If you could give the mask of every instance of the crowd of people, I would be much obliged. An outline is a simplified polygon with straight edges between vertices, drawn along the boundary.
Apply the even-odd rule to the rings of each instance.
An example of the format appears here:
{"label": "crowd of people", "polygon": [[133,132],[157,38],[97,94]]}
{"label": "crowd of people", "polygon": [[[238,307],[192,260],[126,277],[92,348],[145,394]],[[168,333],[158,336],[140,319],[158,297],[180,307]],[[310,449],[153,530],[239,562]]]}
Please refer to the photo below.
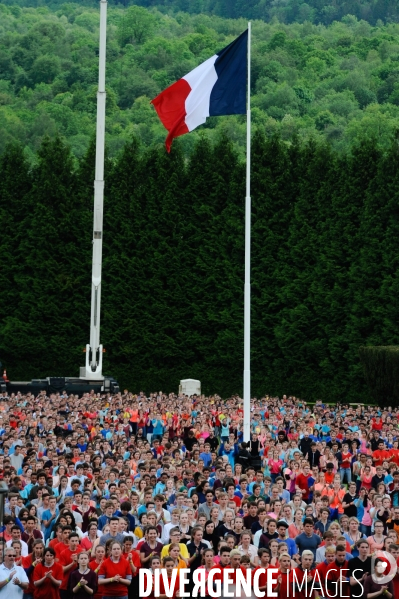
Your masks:
{"label": "crowd of people", "polygon": [[[266,590],[267,568],[278,568],[274,589],[280,599],[333,596],[338,582],[343,586],[340,595],[360,599],[399,599],[399,580],[389,560],[379,569],[383,553],[399,560],[399,408],[370,406],[326,405],[319,401],[311,407],[296,397],[265,397],[251,400],[251,441],[243,441],[243,404],[238,395],[224,400],[217,396],[179,396],[164,393],[134,394],[125,391],[116,395],[91,393],[81,398],[65,394],[0,394],[0,483],[8,490],[0,542],[0,594],[15,599],[128,598],[139,597],[139,570],[164,568],[170,578],[174,570],[189,569],[191,589],[196,569],[221,573],[227,568],[254,574],[261,568],[260,589]],[[298,577],[309,583],[319,575],[325,586],[308,594],[294,586]],[[160,598],[167,598],[161,581]]]}

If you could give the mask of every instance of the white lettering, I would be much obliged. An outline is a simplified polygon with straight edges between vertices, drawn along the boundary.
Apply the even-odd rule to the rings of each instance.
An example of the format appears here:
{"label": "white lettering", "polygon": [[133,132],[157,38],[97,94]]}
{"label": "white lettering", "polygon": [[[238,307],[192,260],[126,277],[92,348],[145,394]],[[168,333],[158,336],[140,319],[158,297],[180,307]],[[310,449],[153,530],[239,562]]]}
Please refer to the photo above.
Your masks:
{"label": "white lettering", "polygon": [[188,578],[190,571],[190,569],[186,568],[179,570],[179,592],[180,598],[186,598],[191,596],[189,591],[186,590],[185,587],[189,582],[189,578]]}
{"label": "white lettering", "polygon": [[145,568],[140,568],[139,573],[139,595],[144,598],[149,596],[152,590],[153,578],[152,574],[150,570]]}
{"label": "white lettering", "polygon": [[277,578],[274,578],[275,574],[277,577],[279,570],[276,568],[268,568],[267,571],[267,596],[270,597],[277,597],[277,592],[273,591],[273,586],[277,585]]}
{"label": "white lettering", "polygon": [[[266,570],[264,568],[260,568],[255,571],[254,575],[253,584],[253,590],[256,597],[264,597],[265,595],[265,591],[260,591],[259,586],[259,579],[260,575],[265,573]],[[274,595],[270,595],[268,596],[272,596]]]}
{"label": "white lettering", "polygon": [[164,569],[161,569],[161,574],[163,581],[166,596],[170,598],[173,596],[174,588],[176,583],[177,575],[178,572],[177,569],[173,569],[171,578],[170,579],[168,578],[166,569],[162,568]]}
{"label": "white lettering", "polygon": [[193,577],[194,586],[192,592],[192,596],[194,597],[198,597],[198,591],[200,591],[199,594],[200,597],[205,597],[206,595],[205,582],[205,570],[203,569],[198,569],[193,572]]}

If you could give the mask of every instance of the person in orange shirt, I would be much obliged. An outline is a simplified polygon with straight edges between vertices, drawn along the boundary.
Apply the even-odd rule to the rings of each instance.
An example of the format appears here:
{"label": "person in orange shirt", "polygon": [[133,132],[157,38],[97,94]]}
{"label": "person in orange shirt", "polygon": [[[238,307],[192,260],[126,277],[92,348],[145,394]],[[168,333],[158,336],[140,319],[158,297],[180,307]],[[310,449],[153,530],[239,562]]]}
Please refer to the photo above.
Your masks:
{"label": "person in orange shirt", "polygon": [[344,510],[342,504],[346,492],[341,486],[341,482],[340,475],[338,474],[334,476],[334,481],[332,487],[327,494],[329,498],[330,508],[336,509],[338,512],[338,514],[343,514]]}
{"label": "person in orange shirt", "polygon": [[330,462],[327,462],[326,466],[325,479],[326,484],[331,485],[333,484],[334,478],[334,464]]}

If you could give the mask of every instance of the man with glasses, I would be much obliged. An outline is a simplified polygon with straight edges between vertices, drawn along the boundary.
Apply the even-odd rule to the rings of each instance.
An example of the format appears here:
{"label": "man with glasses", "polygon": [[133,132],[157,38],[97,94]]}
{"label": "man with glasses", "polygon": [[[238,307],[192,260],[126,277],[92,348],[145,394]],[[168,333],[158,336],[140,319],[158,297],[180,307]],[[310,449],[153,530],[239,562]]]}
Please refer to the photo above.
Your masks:
{"label": "man with glasses", "polygon": [[29,581],[24,569],[20,566],[15,565],[16,552],[14,548],[10,547],[11,548],[5,548],[4,553],[4,563],[0,565],[0,596],[7,596],[7,599],[22,599],[24,592],[28,587]]}
{"label": "man with glasses", "polygon": [[170,543],[166,545],[162,548],[161,555],[160,554],[161,559],[169,554],[169,548],[171,543],[178,543],[180,550],[180,555],[184,560],[188,560],[190,556],[188,552],[186,544],[180,542],[181,538],[181,533],[178,527],[171,529],[169,534],[170,538]]}

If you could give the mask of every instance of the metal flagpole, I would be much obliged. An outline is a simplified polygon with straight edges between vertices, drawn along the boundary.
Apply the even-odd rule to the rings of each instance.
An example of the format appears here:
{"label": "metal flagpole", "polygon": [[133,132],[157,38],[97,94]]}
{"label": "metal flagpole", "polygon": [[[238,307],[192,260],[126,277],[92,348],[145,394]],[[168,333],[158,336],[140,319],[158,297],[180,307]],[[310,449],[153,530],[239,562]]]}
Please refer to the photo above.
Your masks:
{"label": "metal flagpole", "polygon": [[102,259],[103,213],[104,187],[104,157],[105,135],[105,112],[106,100],[105,83],[106,49],[107,5],[107,0],[100,0],[100,28],[99,51],[99,74],[97,100],[96,152],[94,191],[93,255],[92,266],[91,318],[90,325],[90,344],[86,344],[86,378],[97,379],[102,379],[102,365],[103,349],[100,343],[100,316],[101,294]]}
{"label": "metal flagpole", "polygon": [[244,371],[243,376],[244,398],[244,417],[243,438],[247,443],[250,439],[250,424],[251,410],[250,406],[251,394],[250,350],[250,313],[251,291],[250,281],[251,247],[251,206],[250,183],[251,155],[251,112],[250,108],[251,60],[251,21],[248,24],[248,45],[247,58],[248,62],[247,105],[247,128],[246,183],[245,216],[245,271],[244,294]]}

